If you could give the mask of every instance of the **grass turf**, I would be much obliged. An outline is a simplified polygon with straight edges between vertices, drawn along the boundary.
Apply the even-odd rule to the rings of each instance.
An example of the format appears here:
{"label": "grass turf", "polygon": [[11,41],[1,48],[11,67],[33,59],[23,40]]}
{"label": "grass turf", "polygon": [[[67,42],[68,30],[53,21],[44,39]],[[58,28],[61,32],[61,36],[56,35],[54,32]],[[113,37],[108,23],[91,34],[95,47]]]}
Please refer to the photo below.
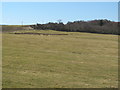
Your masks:
{"label": "grass turf", "polygon": [[3,48],[2,46],[3,52],[3,65],[2,63],[3,71],[3,88],[112,88],[110,87],[116,88],[118,83],[118,36],[116,35],[94,34],[90,33],[70,32],[63,32],[48,30],[44,30],[38,31],[34,30],[24,31],[25,30],[19,32],[52,33],[66,33],[70,35],[52,35],[48,36],[42,35],[18,35],[6,33],[3,33]]}

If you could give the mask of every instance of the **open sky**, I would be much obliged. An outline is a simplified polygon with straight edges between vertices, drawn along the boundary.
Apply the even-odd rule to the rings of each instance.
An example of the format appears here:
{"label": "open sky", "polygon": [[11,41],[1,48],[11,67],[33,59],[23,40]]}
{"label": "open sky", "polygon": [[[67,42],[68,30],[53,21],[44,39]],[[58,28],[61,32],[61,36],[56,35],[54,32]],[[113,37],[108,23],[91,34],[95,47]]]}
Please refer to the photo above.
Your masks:
{"label": "open sky", "polygon": [[107,19],[113,21],[118,21],[118,2],[3,2],[2,5],[2,22],[0,22],[0,24],[17,25],[21,25],[22,23],[26,25],[29,24],[43,23],[52,22],[57,22],[58,19],[61,19],[63,23],[67,23],[69,21],[83,20],[88,21],[86,20],[103,19]]}

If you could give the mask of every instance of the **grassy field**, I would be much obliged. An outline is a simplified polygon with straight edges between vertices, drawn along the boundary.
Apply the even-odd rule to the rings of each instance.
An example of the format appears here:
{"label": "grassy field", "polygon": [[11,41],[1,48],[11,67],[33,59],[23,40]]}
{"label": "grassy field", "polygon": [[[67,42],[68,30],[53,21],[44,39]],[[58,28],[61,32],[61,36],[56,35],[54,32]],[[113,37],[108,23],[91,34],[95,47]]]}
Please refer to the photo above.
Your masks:
{"label": "grassy field", "polygon": [[28,31],[23,31],[25,30],[19,32],[52,33],[66,33],[69,35],[47,35],[49,36],[43,35],[19,35],[7,33],[3,33],[3,48],[2,46],[3,52],[3,65],[2,63],[3,71],[3,88],[113,88],[117,88],[118,80],[118,36],[116,35],[94,34],[90,33],[70,32],[62,32],[49,30],[43,31],[44,30],[38,31],[34,30]]}
{"label": "grassy field", "polygon": [[2,38],[1,27],[0,28],[0,89],[2,89]]}

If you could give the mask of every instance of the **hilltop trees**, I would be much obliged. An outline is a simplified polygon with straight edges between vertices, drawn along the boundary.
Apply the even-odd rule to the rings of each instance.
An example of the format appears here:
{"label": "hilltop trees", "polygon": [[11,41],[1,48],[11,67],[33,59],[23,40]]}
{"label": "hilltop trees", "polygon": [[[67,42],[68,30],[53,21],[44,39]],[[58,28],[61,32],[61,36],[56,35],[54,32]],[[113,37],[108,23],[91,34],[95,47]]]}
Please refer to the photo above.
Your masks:
{"label": "hilltop trees", "polygon": [[59,22],[57,23],[50,22],[46,24],[39,24],[33,25],[31,26],[35,29],[40,29],[44,30],[49,29],[61,31],[74,32],[84,32],[97,33],[112,34],[118,34],[118,24],[117,22],[113,22],[109,20],[104,19],[103,21],[102,19],[100,20],[85,21],[79,21],[69,22],[66,24],[62,24],[64,23],[60,21],[62,20],[57,21]]}

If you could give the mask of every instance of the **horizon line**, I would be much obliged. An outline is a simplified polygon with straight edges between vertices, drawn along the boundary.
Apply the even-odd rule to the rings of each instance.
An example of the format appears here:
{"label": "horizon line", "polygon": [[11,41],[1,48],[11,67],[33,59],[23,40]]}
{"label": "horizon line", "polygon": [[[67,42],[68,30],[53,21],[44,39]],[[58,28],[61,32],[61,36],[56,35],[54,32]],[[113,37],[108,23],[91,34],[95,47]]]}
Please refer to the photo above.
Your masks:
{"label": "horizon line", "polygon": [[[36,22],[38,23],[35,23],[31,24],[33,23],[29,24],[24,24],[26,23],[22,24],[24,23],[18,24],[0,24],[1,25],[29,25],[42,24],[54,23],[58,23],[59,22],[54,22],[50,21],[45,23],[40,23]],[[87,22],[97,20],[107,20],[113,22],[119,23],[120,21],[118,20],[119,21],[115,21],[107,19],[95,19],[91,20],[75,20],[78,21],[82,21]],[[67,21],[67,23],[62,22],[60,23],[67,24],[69,22],[76,22],[74,21]]]}

